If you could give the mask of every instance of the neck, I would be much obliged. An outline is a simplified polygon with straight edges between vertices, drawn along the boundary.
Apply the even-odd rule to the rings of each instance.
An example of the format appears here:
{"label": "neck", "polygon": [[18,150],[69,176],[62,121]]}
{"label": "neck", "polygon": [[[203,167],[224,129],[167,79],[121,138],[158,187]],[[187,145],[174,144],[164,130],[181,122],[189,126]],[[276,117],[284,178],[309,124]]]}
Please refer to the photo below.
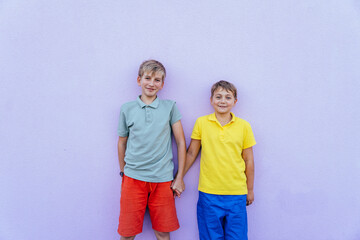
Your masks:
{"label": "neck", "polygon": [[228,123],[232,120],[232,116],[231,113],[223,113],[225,114],[215,112],[216,117],[218,121],[219,121],[222,126],[226,125]]}
{"label": "neck", "polygon": [[147,105],[151,104],[157,97],[156,95],[153,97],[148,97],[144,95],[141,95],[140,99]]}

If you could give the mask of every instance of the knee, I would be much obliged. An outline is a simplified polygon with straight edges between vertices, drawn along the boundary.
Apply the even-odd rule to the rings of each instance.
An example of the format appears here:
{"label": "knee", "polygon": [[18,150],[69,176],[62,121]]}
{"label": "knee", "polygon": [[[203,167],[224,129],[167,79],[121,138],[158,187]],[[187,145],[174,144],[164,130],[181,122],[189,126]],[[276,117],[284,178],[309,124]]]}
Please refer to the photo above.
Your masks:
{"label": "knee", "polygon": [[135,238],[135,236],[125,237],[121,236],[120,240],[134,240]]}
{"label": "knee", "polygon": [[169,240],[170,238],[170,233],[168,232],[161,232],[154,230],[156,236],[158,240]]}

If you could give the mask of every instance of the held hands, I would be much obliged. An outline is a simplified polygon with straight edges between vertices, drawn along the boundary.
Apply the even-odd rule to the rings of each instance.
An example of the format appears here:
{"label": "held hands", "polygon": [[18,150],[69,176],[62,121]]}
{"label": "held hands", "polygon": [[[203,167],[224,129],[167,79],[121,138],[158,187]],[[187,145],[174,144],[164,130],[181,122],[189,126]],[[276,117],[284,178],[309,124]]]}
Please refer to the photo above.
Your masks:
{"label": "held hands", "polygon": [[253,190],[248,190],[246,205],[247,206],[251,205],[253,203],[254,199],[254,194]]}
{"label": "held hands", "polygon": [[185,190],[185,185],[182,178],[178,177],[176,177],[173,181],[171,185],[171,189],[172,189],[174,193],[174,197],[176,197],[176,196],[180,198],[181,193]]}

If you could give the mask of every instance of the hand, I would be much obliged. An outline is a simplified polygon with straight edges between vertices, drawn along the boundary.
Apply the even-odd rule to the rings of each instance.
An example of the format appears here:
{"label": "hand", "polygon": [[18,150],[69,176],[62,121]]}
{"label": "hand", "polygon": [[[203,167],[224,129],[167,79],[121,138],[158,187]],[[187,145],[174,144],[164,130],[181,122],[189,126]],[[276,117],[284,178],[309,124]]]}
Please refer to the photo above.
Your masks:
{"label": "hand", "polygon": [[183,179],[176,177],[173,181],[171,185],[172,190],[174,191],[174,197],[176,197],[176,196],[180,198],[181,193],[185,190],[185,185],[183,181]]}
{"label": "hand", "polygon": [[247,198],[246,205],[248,206],[252,204],[254,200],[254,194],[253,190],[248,190]]}

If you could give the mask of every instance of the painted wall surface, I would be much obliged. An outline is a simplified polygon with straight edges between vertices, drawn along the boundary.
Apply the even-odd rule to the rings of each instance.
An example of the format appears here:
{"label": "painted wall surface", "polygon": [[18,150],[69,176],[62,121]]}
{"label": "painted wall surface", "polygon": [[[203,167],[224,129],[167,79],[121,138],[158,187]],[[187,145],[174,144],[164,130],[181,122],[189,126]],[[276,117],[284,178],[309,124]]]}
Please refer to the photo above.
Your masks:
{"label": "painted wall surface", "polygon": [[[254,204],[248,208],[249,240],[360,240],[360,163],[359,159],[360,113],[359,107],[360,73],[360,2],[353,0],[332,1],[318,0],[295,1],[291,0],[256,1],[161,1],[79,0],[75,1],[7,0],[0,3],[0,239],[5,240],[91,240],[118,239],[117,230],[119,208],[120,182],[117,154],[117,123],[120,106],[125,102],[135,99],[141,90],[136,83],[138,66],[143,60],[154,58],[164,63],[169,73],[159,97],[177,100],[188,145],[195,118],[213,112],[209,101],[211,84],[224,78],[238,86],[239,99],[233,113],[251,122],[258,144],[254,147],[256,170]],[[170,236],[176,240],[198,240],[196,209],[199,159],[185,178],[186,190],[176,202],[181,228]],[[136,239],[155,239],[147,214],[142,232]]]}

